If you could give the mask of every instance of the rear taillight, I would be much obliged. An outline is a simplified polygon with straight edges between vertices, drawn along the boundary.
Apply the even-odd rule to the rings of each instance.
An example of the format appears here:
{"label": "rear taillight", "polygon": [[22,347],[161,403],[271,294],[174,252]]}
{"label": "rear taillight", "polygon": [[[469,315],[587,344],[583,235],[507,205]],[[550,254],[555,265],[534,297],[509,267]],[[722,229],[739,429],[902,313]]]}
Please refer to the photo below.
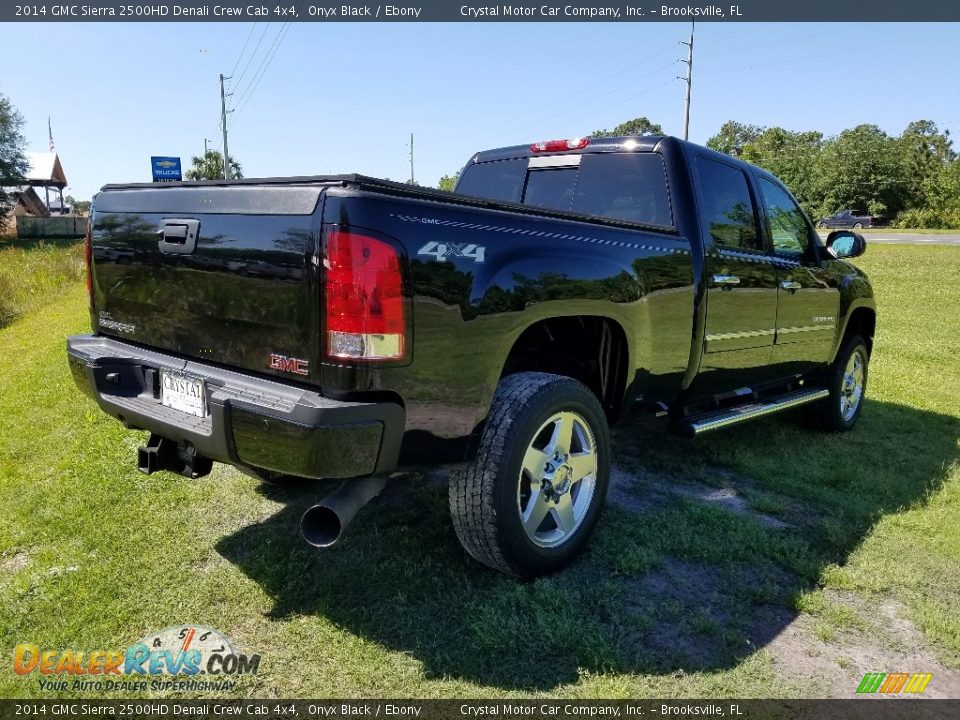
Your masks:
{"label": "rear taillight", "polygon": [[531,144],[530,150],[534,153],[545,152],[551,152],[582,149],[586,147],[589,143],[589,138],[576,138],[568,140],[553,140]]}
{"label": "rear taillight", "polygon": [[94,300],[92,274],[92,218],[88,218],[85,236],[85,255],[86,277],[86,286],[88,294],[89,306],[92,312],[94,305]]}
{"label": "rear taillight", "polygon": [[398,253],[389,243],[358,233],[334,227],[326,232],[325,276],[326,332],[327,355],[332,358],[358,360],[393,360],[403,358],[405,349],[405,305]]}

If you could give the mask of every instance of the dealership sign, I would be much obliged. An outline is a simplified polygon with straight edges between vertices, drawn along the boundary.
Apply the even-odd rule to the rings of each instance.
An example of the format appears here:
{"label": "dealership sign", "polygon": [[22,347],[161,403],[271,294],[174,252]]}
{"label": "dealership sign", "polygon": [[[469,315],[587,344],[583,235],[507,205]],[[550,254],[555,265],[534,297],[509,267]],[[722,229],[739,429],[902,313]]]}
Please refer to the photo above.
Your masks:
{"label": "dealership sign", "polygon": [[182,181],[181,168],[181,162],[179,157],[151,156],[152,177],[154,182]]}

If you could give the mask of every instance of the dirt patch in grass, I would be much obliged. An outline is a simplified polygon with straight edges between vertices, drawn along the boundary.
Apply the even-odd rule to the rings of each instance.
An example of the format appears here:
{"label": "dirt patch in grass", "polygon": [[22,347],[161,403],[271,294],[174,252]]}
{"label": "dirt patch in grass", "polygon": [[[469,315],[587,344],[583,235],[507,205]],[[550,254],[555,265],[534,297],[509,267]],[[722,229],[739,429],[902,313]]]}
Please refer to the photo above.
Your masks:
{"label": "dirt patch in grass", "polygon": [[960,698],[960,672],[942,664],[906,615],[906,607],[891,598],[877,599],[868,605],[852,596],[833,594],[834,599],[869,615],[870,630],[838,631],[826,642],[818,631],[816,617],[803,613],[767,645],[767,652],[771,655],[779,673],[785,677],[813,683],[819,697],[854,698],[856,689],[865,673],[882,672],[933,673],[933,677],[923,694],[924,698]]}
{"label": "dirt patch in grass", "polygon": [[10,554],[4,553],[0,558],[0,570],[5,574],[13,574],[25,568],[30,563],[30,557],[27,552],[17,551]]}
{"label": "dirt patch in grass", "polygon": [[[960,698],[960,672],[944,665],[906,615],[906,607],[890,597],[871,598],[830,590],[822,592],[775,563],[725,565],[668,557],[659,559],[653,569],[627,580],[624,602],[633,625],[628,630],[638,666],[660,671],[676,670],[697,671],[735,664],[760,649],[768,652],[779,675],[821,697],[854,697],[857,685],[867,672],[929,672],[935,675],[924,697]],[[723,468],[708,468],[713,486],[688,477],[642,470],[630,471],[614,466],[607,502],[633,515],[653,517],[657,510],[683,498],[754,520],[765,528],[789,533],[798,527],[752,508],[756,491],[751,479]],[[803,517],[804,508],[795,500],[767,494],[762,504],[786,509],[790,519]],[[813,592],[819,603],[802,603],[796,598]]]}
{"label": "dirt patch in grass", "polygon": [[781,529],[791,527],[789,523],[757,510],[741,495],[742,489],[747,488],[749,492],[756,493],[750,479],[726,469],[714,468],[711,478],[718,481],[719,488],[699,481],[670,474],[635,469],[630,471],[615,465],[611,469],[611,474],[608,501],[634,512],[642,512],[662,505],[674,496],[681,496],[700,501],[736,514],[750,517],[766,527]]}
{"label": "dirt patch in grass", "polygon": [[680,669],[688,672],[726,666],[741,661],[768,643],[797,615],[782,602],[752,602],[743,595],[749,569],[742,568],[732,571],[707,564],[669,558],[657,569],[627,582],[627,606],[639,625],[635,635],[636,644],[651,661],[652,667],[660,671]]}

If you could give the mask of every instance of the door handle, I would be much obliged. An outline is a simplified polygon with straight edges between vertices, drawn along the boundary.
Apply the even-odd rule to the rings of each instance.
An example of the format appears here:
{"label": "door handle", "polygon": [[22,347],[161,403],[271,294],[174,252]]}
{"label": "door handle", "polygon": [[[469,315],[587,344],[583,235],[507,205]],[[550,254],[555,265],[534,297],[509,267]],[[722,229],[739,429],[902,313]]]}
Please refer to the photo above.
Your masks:
{"label": "door handle", "polygon": [[176,218],[164,218],[157,233],[158,239],[158,247],[163,254],[189,254],[194,252],[198,236],[200,220],[193,218],[180,219]]}
{"label": "door handle", "polygon": [[711,283],[715,285],[722,286],[726,289],[729,289],[736,285],[740,285],[740,278],[733,275],[713,275],[711,278]]}
{"label": "door handle", "polygon": [[802,288],[801,284],[795,281],[789,280],[782,280],[779,284],[782,289],[790,291],[794,291],[798,290]]}

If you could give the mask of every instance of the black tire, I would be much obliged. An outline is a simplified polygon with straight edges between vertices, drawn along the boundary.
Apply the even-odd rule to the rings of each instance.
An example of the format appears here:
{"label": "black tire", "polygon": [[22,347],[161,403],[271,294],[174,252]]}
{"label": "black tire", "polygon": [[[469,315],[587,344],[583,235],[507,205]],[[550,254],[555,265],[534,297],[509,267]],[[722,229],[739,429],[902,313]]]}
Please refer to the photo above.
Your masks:
{"label": "black tire", "polygon": [[[851,335],[843,343],[833,363],[826,373],[826,387],[830,393],[829,397],[815,405],[812,420],[817,429],[827,432],[846,432],[853,428],[862,410],[867,388],[869,357],[869,350],[863,338],[858,335]],[[850,399],[850,386],[846,379],[848,367],[855,354],[859,355],[862,365],[862,381],[858,398],[852,412],[849,405]]]}
{"label": "black tire", "polygon": [[826,222],[820,221],[817,225],[818,228],[827,228],[828,226]]}
{"label": "black tire", "polygon": [[[610,468],[610,444],[608,423],[596,397],[584,384],[567,377],[545,373],[523,372],[506,377],[498,385],[474,461],[450,479],[449,500],[454,529],[465,550],[476,560],[494,569],[525,579],[555,572],[569,563],[584,547],[599,517],[607,491]],[[534,480],[523,464],[533,451],[543,452],[551,446],[535,447],[550,433],[554,439],[563,435],[561,418],[571,418],[572,430],[565,457],[555,465],[547,461],[541,480]],[[535,510],[534,504],[550,509],[536,528],[529,520],[525,529],[521,514]],[[568,522],[578,516],[567,535],[560,524],[559,504],[570,501]],[[586,463],[594,462],[595,471],[575,480],[577,458]],[[563,456],[562,441],[554,442],[556,452]],[[593,455],[584,449],[592,443]]]}

